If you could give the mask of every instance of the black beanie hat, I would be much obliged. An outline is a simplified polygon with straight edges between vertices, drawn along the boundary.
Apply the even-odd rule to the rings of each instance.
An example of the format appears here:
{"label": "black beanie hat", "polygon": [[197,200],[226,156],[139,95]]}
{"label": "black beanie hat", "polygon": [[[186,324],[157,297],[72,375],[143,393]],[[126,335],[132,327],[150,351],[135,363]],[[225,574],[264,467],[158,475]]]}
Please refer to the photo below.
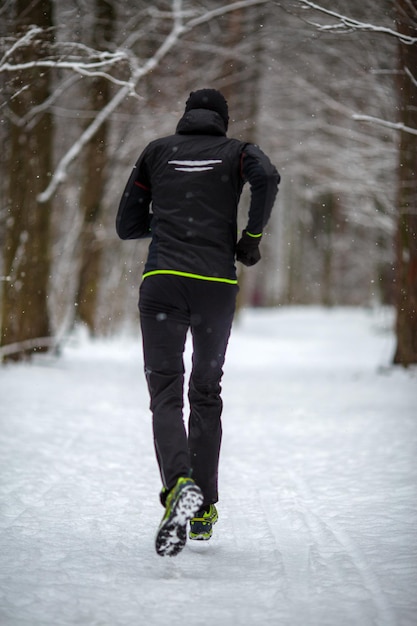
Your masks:
{"label": "black beanie hat", "polygon": [[223,95],[218,91],[214,89],[202,89],[190,93],[190,96],[186,102],[185,113],[193,109],[206,109],[216,111],[222,118],[225,124],[225,127],[227,131],[229,119],[227,102]]}

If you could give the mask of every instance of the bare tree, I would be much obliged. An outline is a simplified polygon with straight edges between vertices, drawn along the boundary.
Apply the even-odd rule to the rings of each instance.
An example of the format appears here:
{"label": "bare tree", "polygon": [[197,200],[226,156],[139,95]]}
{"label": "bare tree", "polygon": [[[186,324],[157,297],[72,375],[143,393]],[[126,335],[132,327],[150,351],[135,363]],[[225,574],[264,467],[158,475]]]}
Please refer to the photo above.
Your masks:
{"label": "bare tree", "polygon": [[374,116],[354,115],[355,120],[367,121],[399,131],[397,191],[396,282],[396,336],[397,344],[393,362],[406,366],[412,363],[417,363],[417,143],[415,139],[417,132],[417,8],[415,0],[395,0],[397,29],[390,28],[371,22],[351,18],[309,0],[298,0],[300,4],[319,13],[333,21],[324,23],[312,22],[321,31],[344,32],[355,31],[379,33],[381,36],[393,38],[398,41],[398,65],[397,96],[398,108],[400,117],[399,121],[382,119]]}
{"label": "bare tree", "polygon": [[[394,197],[395,135],[394,131],[357,123],[353,118],[355,114],[369,111],[391,114],[394,110],[393,72],[395,68],[395,38],[387,37],[378,45],[382,36],[371,31],[366,36],[351,29],[341,34],[325,28],[328,20],[317,16],[317,11],[293,0],[276,3],[265,29],[266,49],[261,108],[260,140],[276,158],[283,174],[270,254],[274,255],[275,270],[264,276],[271,303],[359,304],[375,301],[380,297],[381,267],[388,276],[387,266],[392,262],[391,247],[394,222]],[[354,14],[362,18],[371,14],[374,21],[383,20],[384,25],[392,23],[388,0],[381,0],[377,7],[369,0],[353,1],[348,6]]]}
{"label": "bare tree", "polygon": [[[77,291],[75,297],[76,306],[75,311],[77,320],[84,322],[92,333],[96,335],[97,327],[97,304],[102,268],[102,253],[103,241],[101,224],[103,211],[102,203],[104,194],[109,156],[107,152],[109,125],[109,120],[105,120],[87,144],[83,152],[82,181],[80,203],[84,218],[78,242],[78,255],[80,262]],[[112,4],[104,0],[95,0],[93,12],[94,20],[92,24],[92,45],[95,50],[105,50],[110,48],[115,26],[115,12]],[[89,98],[91,110],[94,114],[106,107],[110,100],[111,84],[105,76],[96,76],[91,79],[89,87]]]}
{"label": "bare tree", "polygon": [[[406,366],[417,362],[417,142],[415,136],[406,129],[412,129],[417,132],[417,3],[406,0],[396,0],[398,30],[401,36],[398,45],[399,66],[398,83],[398,94],[400,117],[403,127],[400,131],[398,172],[398,219],[397,242],[397,292],[396,309],[397,315],[396,328],[397,346],[393,362]],[[414,39],[413,44],[407,42]]]}
{"label": "bare tree", "polygon": [[[51,201],[39,202],[38,195],[48,183],[52,170],[53,123],[51,114],[45,106],[51,92],[51,73],[35,66],[37,59],[47,57],[50,50],[52,19],[52,4],[50,0],[42,0],[29,4],[23,0],[15,2],[15,13],[9,23],[20,45],[10,49],[3,59],[3,64],[13,55],[14,62],[22,67],[13,74],[8,90],[8,107],[10,130],[10,140],[8,166],[9,183],[4,236],[4,271],[6,280],[2,282],[1,346],[24,342],[17,350],[11,349],[5,358],[16,359],[34,351],[46,349],[50,343],[51,332],[48,307],[48,293],[50,272],[50,225]],[[32,36],[28,36],[27,28],[32,25],[30,29]]]}
{"label": "bare tree", "polygon": [[[54,116],[59,132],[54,142],[54,160],[42,185],[30,183],[38,202],[53,218],[53,263],[42,271],[52,277],[43,312],[51,315],[47,333],[61,334],[77,316],[94,332],[112,332],[131,309],[147,245],[137,241],[121,247],[114,234],[114,216],[122,186],[139,151],[156,135],[173,132],[189,91],[209,85],[224,90],[232,113],[229,134],[260,144],[276,163],[283,177],[278,202],[262,244],[263,262],[240,278],[244,304],[312,303],[335,304],[342,303],[359,304],[377,299],[375,284],[388,294],[393,264],[392,244],[396,219],[395,181],[396,141],[400,131],[412,137],[414,122],[395,119],[394,82],[396,42],[413,49],[414,33],[397,33],[390,11],[391,1],[353,0],[348,7],[355,19],[337,13],[338,2],[329,10],[307,0],[243,0],[221,4],[212,0],[161,0],[151,3],[140,0],[119,4],[108,0],[56,3],[54,36],[31,20],[23,30],[1,32],[0,78],[46,74],[51,80],[47,96],[17,116],[13,97],[20,95],[16,83],[3,107],[10,120],[38,120],[45,111]],[[3,259],[3,308],[9,305],[12,317],[16,315],[10,287],[27,237],[27,202],[18,201],[23,216],[14,237],[24,243]],[[32,348],[32,342],[9,346],[33,338],[19,321],[17,334],[0,352]],[[0,239],[9,241],[10,205],[1,206]],[[103,19],[93,25],[93,3],[103,8]],[[1,128],[10,156],[13,137]],[[0,183],[11,179],[9,165]],[[16,158],[22,159],[22,147]]]}
{"label": "bare tree", "polygon": [[[129,96],[139,97],[137,91],[139,83],[149,76],[189,33],[223,15],[248,7],[265,4],[266,0],[241,0],[222,6],[186,8],[182,0],[164,3],[166,10],[143,3],[141,10],[147,12],[151,19],[163,20],[169,27],[150,56],[140,57],[135,54],[136,32],[129,33],[124,46],[112,52],[96,49],[83,42],[53,42],[49,49],[45,44],[51,38],[52,10],[51,0],[31,4],[18,0],[15,4],[17,12],[15,37],[5,37],[5,52],[0,62],[0,72],[10,74],[15,82],[15,90],[11,95],[8,109],[11,121],[10,205],[5,240],[2,330],[2,355],[13,353],[13,358],[18,358],[27,352],[27,341],[31,339],[30,348],[48,345],[51,332],[48,307],[48,282],[50,275],[50,240],[49,231],[52,200],[62,184],[68,180],[71,165],[85,153],[86,147],[95,151],[94,159],[100,158],[100,154],[92,145],[102,140],[106,122]],[[100,81],[102,94],[107,93],[100,103],[93,103],[99,110],[74,143],[59,157],[56,166],[52,166],[52,121],[49,107],[57,103],[61,94],[74,83],[68,77],[55,86],[55,92],[51,93],[51,69],[62,72],[68,70],[84,78],[107,81],[115,86],[110,93]],[[78,287],[79,299],[83,307],[82,316],[92,326],[95,306],[86,307],[88,301],[94,302],[96,287],[91,285],[97,277],[96,260],[94,254],[86,261],[86,254]],[[94,198],[89,188],[88,198],[84,191],[82,201],[94,224],[99,206],[99,190]],[[13,164],[22,161],[22,147],[30,144],[31,158],[22,166],[13,168]],[[90,240],[85,249],[92,249]],[[19,30],[22,23],[26,29]],[[94,92],[100,91],[96,84]]]}

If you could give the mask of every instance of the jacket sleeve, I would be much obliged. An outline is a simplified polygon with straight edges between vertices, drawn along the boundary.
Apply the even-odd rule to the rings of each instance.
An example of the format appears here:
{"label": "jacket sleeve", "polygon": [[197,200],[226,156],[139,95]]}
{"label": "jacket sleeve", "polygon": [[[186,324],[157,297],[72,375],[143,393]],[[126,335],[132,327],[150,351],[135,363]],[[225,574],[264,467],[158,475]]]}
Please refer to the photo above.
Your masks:
{"label": "jacket sleeve", "polygon": [[151,190],[151,186],[148,178],[144,152],[139,158],[130,176],[122,196],[118,210],[116,220],[116,231],[119,237],[124,240],[129,239],[138,239],[151,236],[151,227],[152,215],[150,212],[150,206],[152,197]]}
{"label": "jacket sleeve", "polygon": [[248,222],[245,230],[249,235],[257,237],[262,235],[262,232],[269,219],[278,191],[278,185],[280,181],[280,176],[277,170],[266,155],[261,151],[259,147],[253,144],[246,144],[242,153],[242,173],[244,180],[249,182],[251,193],[251,198],[248,217]]}

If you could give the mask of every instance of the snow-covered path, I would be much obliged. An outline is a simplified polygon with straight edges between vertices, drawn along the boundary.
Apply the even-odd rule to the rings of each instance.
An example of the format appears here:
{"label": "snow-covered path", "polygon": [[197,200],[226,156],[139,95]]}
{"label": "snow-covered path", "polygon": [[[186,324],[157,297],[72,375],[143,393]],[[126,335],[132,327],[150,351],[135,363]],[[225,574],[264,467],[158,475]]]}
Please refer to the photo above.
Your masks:
{"label": "snow-covered path", "polygon": [[160,487],[152,444],[147,392],[142,372],[139,339],[103,341],[76,340],[66,348],[61,358],[39,357],[34,364],[0,368],[0,626],[166,626],[215,624],[219,626],[415,626],[417,618],[417,372],[388,367],[393,348],[390,311],[291,309],[245,312],[235,326],[229,350],[224,381],[224,435],[221,464],[219,518],[212,541],[202,544],[189,542],[182,553],[174,559],[157,557],[152,543],[162,512],[157,498]]}

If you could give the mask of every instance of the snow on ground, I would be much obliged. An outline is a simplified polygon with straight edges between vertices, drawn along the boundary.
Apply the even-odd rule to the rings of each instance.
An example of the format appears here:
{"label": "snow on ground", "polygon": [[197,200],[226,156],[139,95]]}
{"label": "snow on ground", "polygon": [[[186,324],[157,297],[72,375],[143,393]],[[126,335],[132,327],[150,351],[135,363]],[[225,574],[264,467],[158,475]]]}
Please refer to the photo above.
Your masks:
{"label": "snow on ground", "polygon": [[236,322],[230,344],[224,379],[224,439],[221,462],[219,519],[212,541],[203,544],[190,542],[176,558],[160,558],[153,550],[154,533],[163,513],[158,501],[160,483],[153,451],[147,393],[142,371],[139,337],[95,342],[75,336],[59,358],[39,356],[33,364],[11,365],[0,368],[0,626],[166,626],[215,624],[219,626],[410,626],[416,624],[417,596],[417,393],[417,372],[389,366],[394,347],[391,311],[383,310],[285,308],[244,312]]}

